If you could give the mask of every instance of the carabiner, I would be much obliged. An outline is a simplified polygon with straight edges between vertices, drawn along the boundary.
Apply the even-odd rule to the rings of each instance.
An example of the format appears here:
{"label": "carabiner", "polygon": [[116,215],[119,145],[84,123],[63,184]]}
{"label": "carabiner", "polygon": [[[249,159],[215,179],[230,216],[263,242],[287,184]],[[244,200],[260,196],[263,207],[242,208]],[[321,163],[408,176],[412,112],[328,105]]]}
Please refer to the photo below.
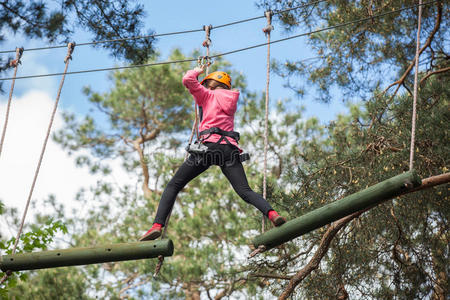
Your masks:
{"label": "carabiner", "polygon": [[198,66],[202,68],[207,67],[209,67],[212,63],[211,59],[209,58],[211,57],[205,56],[199,56],[197,62]]}

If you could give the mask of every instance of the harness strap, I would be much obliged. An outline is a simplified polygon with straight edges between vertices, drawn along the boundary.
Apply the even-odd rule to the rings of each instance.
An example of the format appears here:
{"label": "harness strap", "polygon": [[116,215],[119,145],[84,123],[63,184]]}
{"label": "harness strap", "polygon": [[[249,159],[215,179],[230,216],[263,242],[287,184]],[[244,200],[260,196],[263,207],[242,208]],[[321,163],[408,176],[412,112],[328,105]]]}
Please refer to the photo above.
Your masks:
{"label": "harness strap", "polygon": [[208,139],[212,134],[216,134],[221,135],[221,137],[218,142],[219,143],[223,140],[224,140],[228,143],[229,143],[228,139],[225,138],[228,137],[229,137],[233,139],[237,142],[239,142],[240,138],[240,136],[239,132],[233,131],[225,131],[217,127],[214,127],[207,129],[200,132],[199,134],[200,136],[204,135],[208,135],[207,137],[202,139],[203,140]]}

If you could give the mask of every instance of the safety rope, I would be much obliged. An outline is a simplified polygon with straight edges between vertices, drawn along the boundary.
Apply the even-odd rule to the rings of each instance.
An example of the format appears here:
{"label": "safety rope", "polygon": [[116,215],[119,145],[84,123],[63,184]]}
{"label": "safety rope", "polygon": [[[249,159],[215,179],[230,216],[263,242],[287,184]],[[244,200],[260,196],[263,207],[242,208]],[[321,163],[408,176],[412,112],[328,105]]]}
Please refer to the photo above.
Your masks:
{"label": "safety rope", "polygon": [[[202,27],[201,29],[196,29],[156,34],[129,37],[89,42],[78,43],[77,47],[90,45],[94,45],[106,43],[112,43],[132,40],[153,38],[167,36],[199,32],[204,31]],[[295,7],[274,11],[274,15],[276,14],[280,14],[294,10],[307,7],[328,1],[329,0],[320,0],[308,3],[302,4]],[[228,23],[220,25],[214,26],[215,29],[222,28],[243,23],[263,18],[266,16],[257,16]],[[56,46],[50,46],[40,47],[27,49],[24,51],[33,51],[54,49],[67,47],[64,45],[58,45]],[[15,52],[15,50],[5,50],[0,52],[0,54],[9,53]]]}
{"label": "safety rope", "polygon": [[418,80],[420,47],[420,35],[421,27],[422,5],[422,0],[419,0],[418,21],[418,25],[416,41],[415,71],[414,82],[413,100],[412,123],[411,135],[410,156],[409,165],[409,169],[412,170],[413,168],[414,159],[415,137],[417,113],[416,112],[418,92]]}
{"label": "safety rope", "polygon": [[[210,56],[210,46],[212,42],[210,36],[211,31],[213,27],[212,25],[207,25],[209,26],[204,25],[203,28],[205,32],[205,39],[203,43],[202,42],[202,46],[206,48],[206,57],[209,58]],[[209,65],[207,62],[206,67],[206,75],[210,74],[209,73]]]}
{"label": "safety rope", "polygon": [[[198,66],[206,66],[206,76],[209,72],[210,60],[209,61],[210,50],[209,48],[211,44],[210,33],[212,29],[212,25],[207,25],[209,26],[204,25],[203,28],[205,32],[205,39],[202,46],[206,48],[206,57],[199,57],[197,60]],[[192,142],[194,134],[195,134],[198,141],[199,139],[199,115],[198,111],[199,109],[198,104],[194,101],[195,120],[194,120],[192,129],[191,134],[189,140],[189,146]],[[164,260],[164,256],[160,255],[158,257],[158,262],[153,276],[156,277],[159,273],[163,264]],[[164,228],[161,235],[161,239],[165,238],[173,208],[173,206],[166,219]],[[190,153],[186,153],[185,160],[186,160],[189,154]]]}
{"label": "safety rope", "polygon": [[[336,29],[358,23],[360,23],[377,18],[397,13],[415,8],[419,6],[418,4],[392,10],[383,13],[346,22],[326,27],[292,36],[271,41],[271,44],[279,43],[285,41],[302,37],[329,30]],[[95,72],[108,71],[136,68],[146,67],[169,64],[173,64],[189,62],[193,62],[197,60],[196,58],[192,58],[188,59],[160,62],[144,64],[104,68],[67,72],[67,75],[87,73]],[[211,59],[228,55],[253,49],[265,46],[267,46],[267,42],[255,45],[213,55],[209,57]],[[52,73],[48,74],[31,75],[16,77],[16,79],[22,79],[43,77],[56,76],[62,75],[62,73]],[[421,6],[431,5],[439,0],[434,0],[421,4]],[[5,80],[11,80],[14,78],[0,78],[0,81]]]}
{"label": "safety rope", "polygon": [[[270,75],[270,44],[271,32],[274,28],[272,25],[272,20],[273,12],[269,10],[265,12],[265,14],[267,21],[267,26],[262,29],[267,38],[267,63],[266,80],[265,103],[265,113],[264,136],[264,160],[263,183],[263,198],[267,200],[267,163],[268,141],[268,129],[269,107],[269,97]],[[265,217],[263,213],[262,220],[262,232],[266,231],[265,230]]]}
{"label": "safety rope", "polygon": [[[12,250],[12,254],[15,254],[16,249],[22,233],[26,217],[31,200],[33,191],[35,186],[40,169],[43,159],[46,148],[57,109],[60,98],[61,93],[65,78],[65,74],[68,68],[69,62],[72,58],[72,54],[75,47],[75,42],[68,43],[68,52],[64,60],[65,64],[64,74],[61,79],[55,102],[44,142],[40,155],[37,167],[34,176],[31,188],[28,197],[25,208],[17,235]],[[6,279],[11,273],[7,271],[6,275],[4,277],[0,283],[3,283]]]}
{"label": "safety rope", "polygon": [[23,47],[21,48],[16,48],[16,59],[9,62],[9,67],[13,67],[14,69],[13,79],[11,85],[7,107],[4,124],[0,144],[0,155],[1,157],[2,150],[7,128],[11,103],[15,84],[15,80],[19,64],[21,64],[21,59],[23,52]]}
{"label": "safety rope", "polygon": [[[202,65],[206,66],[205,71],[205,76],[209,75],[210,59],[209,61],[210,53],[210,46],[212,42],[210,36],[211,31],[213,27],[212,25],[208,25],[208,26],[204,25],[203,28],[205,32],[205,39],[202,44],[202,46],[206,48],[206,57],[201,61]],[[200,138],[199,133],[199,127],[201,120],[199,115],[200,109],[198,105],[196,103],[196,115],[197,121],[196,119],[197,124],[195,128],[196,128],[197,138],[198,140]]]}

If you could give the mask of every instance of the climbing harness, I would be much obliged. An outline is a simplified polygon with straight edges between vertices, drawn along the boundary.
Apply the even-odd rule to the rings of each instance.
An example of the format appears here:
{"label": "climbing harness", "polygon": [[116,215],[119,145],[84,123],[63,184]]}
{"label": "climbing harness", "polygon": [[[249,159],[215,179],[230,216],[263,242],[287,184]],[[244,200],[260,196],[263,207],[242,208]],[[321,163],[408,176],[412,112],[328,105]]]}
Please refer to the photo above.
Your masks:
{"label": "climbing harness", "polygon": [[224,140],[225,140],[227,144],[231,145],[231,144],[227,138],[228,137],[229,137],[233,139],[238,143],[240,139],[240,135],[239,132],[233,131],[225,131],[217,127],[213,127],[206,130],[201,131],[199,134],[201,136],[208,135],[208,136],[204,138],[203,137],[201,141],[208,139],[211,135],[216,134],[220,135],[222,137],[215,143],[219,144]]}
{"label": "climbing harness", "polygon": [[[191,154],[198,154],[202,155],[211,152],[210,148],[204,144],[206,140],[214,134],[220,135],[219,140],[212,145],[219,145],[224,140],[228,145],[232,145],[228,138],[232,138],[234,140],[238,143],[240,139],[240,135],[239,132],[233,131],[227,131],[223,130],[218,127],[213,127],[199,132],[200,139],[196,140],[194,144],[190,144],[186,147],[186,151]],[[243,162],[250,159],[249,153],[244,152],[239,154],[239,158],[240,162]]]}

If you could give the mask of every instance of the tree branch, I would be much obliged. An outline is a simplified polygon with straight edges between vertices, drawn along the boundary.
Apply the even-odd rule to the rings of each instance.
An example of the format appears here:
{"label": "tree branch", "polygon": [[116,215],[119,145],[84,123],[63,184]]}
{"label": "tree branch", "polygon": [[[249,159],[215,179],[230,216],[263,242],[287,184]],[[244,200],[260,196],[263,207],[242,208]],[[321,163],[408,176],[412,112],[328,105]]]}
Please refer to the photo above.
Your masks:
{"label": "tree branch", "polygon": [[144,143],[146,141],[156,138],[159,133],[159,129],[157,128],[150,133],[143,137],[139,138],[136,140],[132,142],[133,146],[133,147],[137,152],[139,156],[140,163],[143,173],[144,178],[142,186],[143,191],[146,198],[149,198],[154,191],[149,188],[149,182],[150,178],[149,171],[145,158],[143,151],[143,150],[140,145]]}
{"label": "tree branch", "polygon": [[4,7],[4,8],[24,21],[29,24],[36,27],[41,26],[42,26],[43,23],[36,23],[31,20],[25,16],[20,14],[20,12],[14,10],[8,6],[7,5],[7,1],[3,2],[1,2],[0,5]]}
{"label": "tree branch", "polygon": [[[364,210],[351,214],[332,223],[323,236],[316,252],[306,266],[292,276],[288,285],[278,299],[287,299],[293,292],[296,287],[313,271],[317,269],[322,259],[328,250],[334,237],[335,237],[339,230],[351,221],[359,216],[366,211],[371,210],[371,207]],[[418,187],[405,192],[402,195],[430,188],[432,187],[450,182],[450,172],[430,177],[422,180],[422,185]]]}
{"label": "tree branch", "polygon": [[449,71],[450,71],[450,67],[448,67],[440,69],[427,73],[427,75],[423,77],[420,81],[420,85],[422,85],[424,81],[428,79],[431,76],[439,73],[443,73]]}
{"label": "tree branch", "polygon": [[445,184],[450,182],[450,172],[426,178],[422,180],[422,185],[411,190],[404,192],[402,195],[430,188],[435,186]]}
{"label": "tree branch", "polygon": [[351,214],[331,224],[330,226],[322,237],[318,248],[316,252],[307,265],[304,267],[291,278],[288,285],[279,298],[280,300],[288,298],[293,292],[297,285],[305,279],[313,270],[317,269],[322,259],[327,252],[332,241],[338,231],[355,218],[360,216],[364,212],[368,209]]}
{"label": "tree branch", "polygon": [[259,277],[275,279],[291,280],[292,278],[292,276],[287,276],[276,274],[270,274],[254,273],[255,274],[250,274],[251,277]]}
{"label": "tree branch", "polygon": [[[443,2],[440,1],[436,2],[437,12],[436,18],[435,25],[432,31],[429,35],[424,45],[420,50],[418,54],[420,56],[424,50],[430,46],[433,39],[440,27],[442,16],[442,3]],[[410,64],[406,70],[403,74],[398,80],[391,84],[384,90],[382,94],[384,94],[392,87],[396,85],[398,85],[393,95],[395,95],[405,80],[407,76],[413,68],[415,64],[415,55]]]}

